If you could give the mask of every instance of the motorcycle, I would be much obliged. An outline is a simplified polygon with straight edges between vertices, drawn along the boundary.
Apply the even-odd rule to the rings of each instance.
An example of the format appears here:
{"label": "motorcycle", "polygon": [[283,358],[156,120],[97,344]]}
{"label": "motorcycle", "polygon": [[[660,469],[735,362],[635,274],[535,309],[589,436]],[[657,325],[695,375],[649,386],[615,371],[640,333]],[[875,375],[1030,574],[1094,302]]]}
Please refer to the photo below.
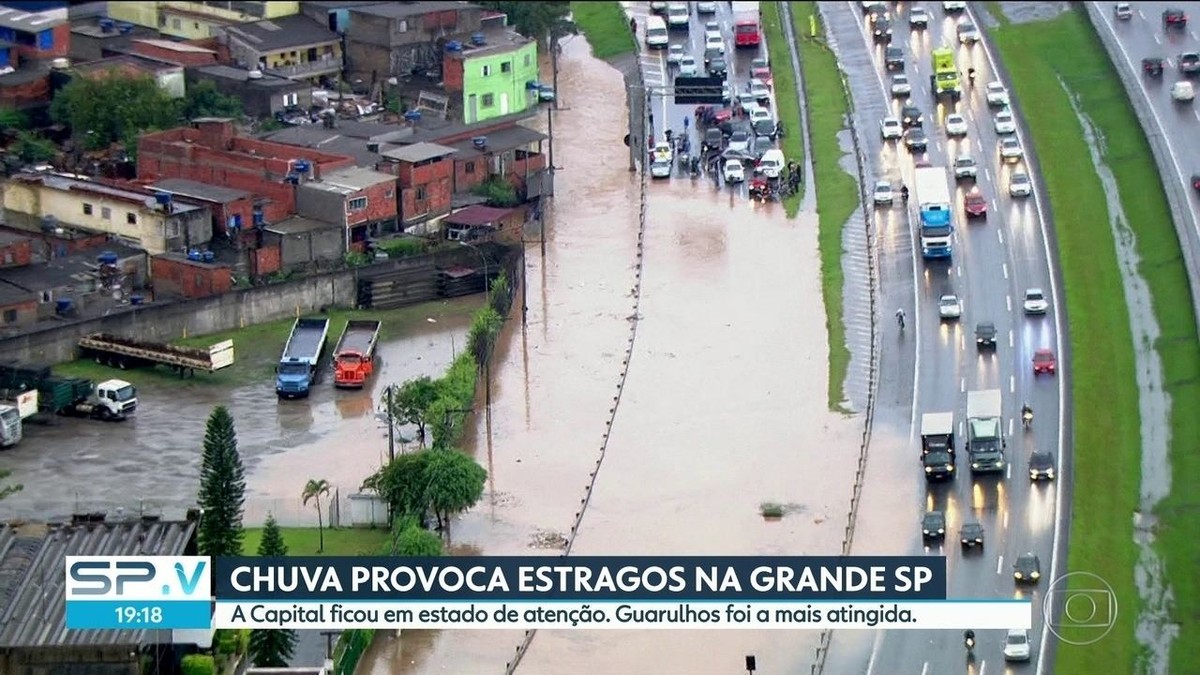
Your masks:
{"label": "motorcycle", "polygon": [[1027,409],[1022,412],[1022,424],[1025,429],[1030,429],[1032,424],[1033,418],[1033,410]]}
{"label": "motorcycle", "polygon": [[692,157],[690,163],[690,172],[692,177],[695,178],[699,177],[701,174],[701,165],[699,157]]}

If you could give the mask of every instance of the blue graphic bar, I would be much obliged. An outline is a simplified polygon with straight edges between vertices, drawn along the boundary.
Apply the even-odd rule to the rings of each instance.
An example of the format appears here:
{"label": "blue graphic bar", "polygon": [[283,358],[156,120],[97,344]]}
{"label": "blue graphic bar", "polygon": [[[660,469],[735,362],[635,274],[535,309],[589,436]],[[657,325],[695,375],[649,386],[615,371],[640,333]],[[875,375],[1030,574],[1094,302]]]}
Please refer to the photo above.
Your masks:
{"label": "blue graphic bar", "polygon": [[208,599],[184,601],[85,601],[75,600],[66,602],[66,628],[71,629],[105,629],[128,630],[157,629],[209,629],[212,625],[212,604]]}

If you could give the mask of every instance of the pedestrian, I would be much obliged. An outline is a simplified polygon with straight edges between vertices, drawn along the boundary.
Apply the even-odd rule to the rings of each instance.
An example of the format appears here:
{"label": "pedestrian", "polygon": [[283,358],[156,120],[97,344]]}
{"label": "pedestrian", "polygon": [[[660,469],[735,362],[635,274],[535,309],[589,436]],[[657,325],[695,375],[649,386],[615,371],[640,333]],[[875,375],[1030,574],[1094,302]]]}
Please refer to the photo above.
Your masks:
{"label": "pedestrian", "polygon": [[654,115],[652,111],[648,113],[649,124],[652,129],[654,126]]}
{"label": "pedestrian", "polygon": [[636,35],[637,31],[637,23],[636,18],[630,18],[630,31]]}

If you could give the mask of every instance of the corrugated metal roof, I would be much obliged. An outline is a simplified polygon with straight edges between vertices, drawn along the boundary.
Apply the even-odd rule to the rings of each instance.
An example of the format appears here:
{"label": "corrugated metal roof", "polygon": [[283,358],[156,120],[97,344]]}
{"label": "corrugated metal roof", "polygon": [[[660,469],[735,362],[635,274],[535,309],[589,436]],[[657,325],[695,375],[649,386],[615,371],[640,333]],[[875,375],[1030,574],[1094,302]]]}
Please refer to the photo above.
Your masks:
{"label": "corrugated metal roof", "polygon": [[143,639],[145,630],[66,630],[65,625],[65,557],[71,555],[183,555],[191,551],[197,523],[189,521],[145,521],[139,519],[127,521],[72,524],[35,524],[15,526],[0,524],[0,649],[64,646],[114,645],[139,645]]}

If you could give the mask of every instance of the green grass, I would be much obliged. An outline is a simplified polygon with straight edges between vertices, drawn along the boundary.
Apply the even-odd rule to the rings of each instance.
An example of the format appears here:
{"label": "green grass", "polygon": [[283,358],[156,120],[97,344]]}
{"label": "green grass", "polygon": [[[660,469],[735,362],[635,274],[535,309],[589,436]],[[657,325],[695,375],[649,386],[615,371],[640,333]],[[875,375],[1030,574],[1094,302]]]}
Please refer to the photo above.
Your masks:
{"label": "green grass", "polygon": [[[788,132],[779,142],[787,160],[804,164],[804,135],[802,130],[799,99],[803,95],[798,87],[792,67],[790,52],[784,35],[780,5],[777,1],[763,4],[763,24],[770,63],[772,64],[773,89],[776,95],[777,116]],[[798,213],[802,197],[806,186],[802,185],[799,191],[783,200],[787,216],[792,219]]]}
{"label": "green grass", "polygon": [[1166,389],[1174,401],[1171,419],[1172,494],[1159,506],[1160,527],[1156,547],[1163,556],[1174,597],[1173,619],[1182,630],[1172,646],[1170,673],[1200,673],[1200,663],[1190,653],[1200,634],[1200,579],[1195,572],[1200,550],[1190,490],[1200,482],[1200,459],[1193,448],[1200,434],[1200,352],[1185,270],[1160,179],[1146,140],[1108,58],[1085,17],[1077,9],[1051,21],[1004,26],[993,32],[1030,124],[1055,218],[1071,333],[1074,483],[1068,569],[1091,572],[1105,579],[1115,591],[1121,610],[1111,634],[1088,646],[1059,645],[1055,673],[1134,672],[1142,651],[1135,638],[1136,615],[1141,604],[1133,578],[1136,558],[1132,517],[1140,502],[1140,421],[1132,336],[1102,182],[1094,172],[1081,127],[1060,77],[1104,140],[1104,159],[1117,178],[1120,202],[1137,239],[1141,275],[1148,283],[1162,336],[1155,345],[1165,371]]}
{"label": "green grass", "polygon": [[637,52],[636,40],[629,30],[629,23],[618,2],[596,1],[594,2],[571,2],[570,6],[575,22],[591,46],[595,58],[607,60]]}
{"label": "green grass", "polygon": [[[317,528],[286,528],[280,528],[290,556],[322,555],[327,556],[371,556],[383,554],[390,532],[384,528],[341,528],[324,530],[324,552],[318,553],[319,537]],[[256,555],[263,531],[261,528],[246,528],[243,543],[243,551],[248,555]]]}
{"label": "green grass", "polygon": [[843,399],[843,388],[850,360],[850,353],[846,345],[843,299],[844,276],[841,264],[843,227],[860,203],[857,178],[846,173],[838,164],[843,154],[836,135],[842,131],[849,108],[835,56],[822,42],[812,39],[810,33],[810,16],[818,16],[815,2],[791,2],[793,30],[799,38],[799,47],[808,98],[807,103],[819,231],[818,240],[821,263],[822,293],[827,318],[826,322],[829,344],[829,370],[828,403],[831,409],[840,410]]}
{"label": "green grass", "polygon": [[[214,373],[199,373],[193,378],[182,379],[171,371],[162,367],[137,369],[136,376],[139,384],[154,383],[185,387],[232,387],[273,378],[273,373],[294,321],[294,317],[210,335],[182,337],[172,343],[186,346],[205,347],[227,339],[234,340],[235,364]],[[377,319],[381,321],[381,340],[392,339],[412,332],[429,317],[437,319],[454,316],[468,316],[479,307],[477,302],[439,301],[393,310],[365,311],[334,309],[326,313],[330,320],[329,336],[331,349],[349,319]],[[128,372],[100,365],[88,360],[77,360],[55,366],[55,374],[98,380],[108,379]]]}

